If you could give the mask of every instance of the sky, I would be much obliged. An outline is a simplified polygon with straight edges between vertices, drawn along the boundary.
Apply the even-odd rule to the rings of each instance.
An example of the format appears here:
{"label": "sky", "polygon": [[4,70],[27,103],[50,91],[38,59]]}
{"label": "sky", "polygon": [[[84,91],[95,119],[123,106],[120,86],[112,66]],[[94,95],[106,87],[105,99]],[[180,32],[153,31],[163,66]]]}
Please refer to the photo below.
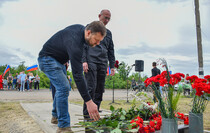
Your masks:
{"label": "sky", "polygon": [[[144,71],[140,73],[143,75],[151,76],[152,62],[156,61],[160,58],[166,59],[170,70],[174,73],[179,72],[192,75],[198,75],[198,63],[197,44],[195,18],[195,11],[194,0],[108,0],[104,1],[100,0],[0,0],[0,65],[8,64],[15,67],[21,64],[20,62],[25,61],[26,66],[37,64],[38,53],[42,48],[43,44],[54,34],[58,31],[72,24],[80,24],[85,25],[95,20],[98,20],[98,15],[102,9],[109,9],[112,15],[110,21],[106,27],[111,30],[115,49],[115,57],[119,62],[123,61],[130,66],[134,64],[136,60],[144,60]],[[204,75],[210,74],[210,0],[200,0],[200,11],[203,55]],[[163,70],[161,66],[157,67]],[[134,67],[131,72],[134,72]]]}

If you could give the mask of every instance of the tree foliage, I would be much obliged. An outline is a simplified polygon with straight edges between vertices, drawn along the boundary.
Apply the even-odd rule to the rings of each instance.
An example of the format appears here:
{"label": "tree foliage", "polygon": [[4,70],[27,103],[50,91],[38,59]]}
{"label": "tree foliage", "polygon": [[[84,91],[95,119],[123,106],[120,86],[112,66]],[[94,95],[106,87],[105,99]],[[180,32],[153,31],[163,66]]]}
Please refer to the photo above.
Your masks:
{"label": "tree foliage", "polygon": [[[139,81],[139,78],[142,82],[143,81],[148,77],[141,77],[138,72],[137,74],[136,72],[129,75],[131,70],[131,66],[127,66],[129,65],[124,62],[119,63],[121,64],[117,70],[116,68],[116,72],[114,76],[107,76],[106,79],[105,84],[105,88],[112,89],[113,87],[116,89],[126,89],[128,84],[128,88],[130,88],[131,84],[132,77],[133,78],[137,81]],[[48,77],[41,71],[39,70],[35,70],[37,71],[30,71],[35,77],[37,73],[38,74],[40,78],[40,88],[49,88],[50,86],[50,81]],[[17,74],[15,73],[20,73],[21,71],[25,71],[26,75],[28,73],[30,73],[26,71],[27,66],[26,66],[23,64],[22,64],[17,67],[14,67],[10,66],[10,73],[11,73],[13,77]],[[67,71],[67,75],[71,75],[70,76],[72,80],[71,85],[72,83],[72,87],[76,87],[75,82],[73,77],[72,72]],[[7,66],[7,64],[5,65],[1,65],[0,68],[0,74],[3,74],[4,71]],[[6,79],[7,75],[8,77],[9,71],[5,76],[4,78]],[[127,85],[127,81],[128,79],[128,83]]]}

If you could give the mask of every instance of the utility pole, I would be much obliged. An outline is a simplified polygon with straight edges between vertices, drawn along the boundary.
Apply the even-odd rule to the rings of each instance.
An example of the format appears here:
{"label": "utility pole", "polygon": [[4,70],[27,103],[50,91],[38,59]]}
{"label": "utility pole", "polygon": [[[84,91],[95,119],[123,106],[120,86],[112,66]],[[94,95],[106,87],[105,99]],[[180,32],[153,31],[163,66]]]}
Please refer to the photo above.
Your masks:
{"label": "utility pole", "polygon": [[194,0],[195,4],[195,13],[196,25],[197,41],[197,46],[198,56],[199,70],[198,68],[199,72],[199,76],[200,78],[204,78],[203,62],[203,59],[202,46],[201,30],[200,18],[199,5],[199,0]]}

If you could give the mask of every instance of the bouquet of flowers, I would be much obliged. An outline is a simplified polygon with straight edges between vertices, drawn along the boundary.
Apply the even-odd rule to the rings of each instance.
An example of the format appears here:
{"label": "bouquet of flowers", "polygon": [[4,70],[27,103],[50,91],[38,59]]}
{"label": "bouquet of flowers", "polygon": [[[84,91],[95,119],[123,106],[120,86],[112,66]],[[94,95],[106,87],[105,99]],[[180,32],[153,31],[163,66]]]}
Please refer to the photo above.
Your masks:
{"label": "bouquet of flowers", "polygon": [[196,77],[198,76],[192,75],[194,76],[190,76],[185,79],[190,81],[195,92],[195,94],[193,98],[193,104],[191,112],[194,113],[202,113],[204,112],[209,100],[208,94],[210,94],[210,75],[208,75],[204,76],[204,79],[200,78]]}
{"label": "bouquet of flowers", "polygon": [[[181,80],[181,79],[185,77],[185,75],[181,73],[170,74],[168,69],[166,60],[164,59],[159,59],[160,64],[164,66],[166,70],[161,73],[161,74],[154,77],[148,78],[145,81],[146,86],[150,85],[154,92],[159,102],[159,108],[161,112],[162,117],[167,118],[171,118],[169,119],[175,118],[175,112],[177,108],[177,105],[181,92],[179,89],[176,94],[176,96],[174,92],[175,88],[174,85],[179,83]],[[157,82],[164,88],[163,91],[165,95],[161,95],[160,91],[158,89],[155,84]]]}

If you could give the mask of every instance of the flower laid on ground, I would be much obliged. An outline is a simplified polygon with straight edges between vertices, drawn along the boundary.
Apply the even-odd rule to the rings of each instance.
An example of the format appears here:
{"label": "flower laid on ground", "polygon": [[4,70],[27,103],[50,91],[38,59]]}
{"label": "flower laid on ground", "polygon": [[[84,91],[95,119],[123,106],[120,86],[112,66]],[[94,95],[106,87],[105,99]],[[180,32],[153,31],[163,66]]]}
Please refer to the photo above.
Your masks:
{"label": "flower laid on ground", "polygon": [[153,104],[151,95],[149,95],[149,94],[145,92],[141,92],[135,93],[130,92],[129,95],[133,97],[134,97],[134,99],[138,100],[143,106],[144,104],[144,107],[151,110],[152,111],[156,111],[156,109],[158,105],[158,103]]}
{"label": "flower laid on ground", "polygon": [[178,119],[184,120],[184,124],[187,125],[189,125],[189,117],[183,114],[184,113],[177,112],[177,114],[175,114],[175,117],[180,118]]}
{"label": "flower laid on ground", "polygon": [[[125,110],[121,108],[116,109],[112,106],[110,106],[110,110],[113,112],[111,114],[106,116],[98,121],[84,122],[77,123],[80,125],[87,128],[91,128],[93,130],[101,132],[117,132],[122,133],[133,132],[144,133],[139,131],[145,129],[151,129],[152,132],[153,128],[155,130],[160,128],[158,127],[161,127],[160,121],[162,123],[159,119],[161,119],[157,117],[160,117],[159,113],[152,111],[151,110],[146,108],[144,105],[140,105],[140,107],[136,107],[136,105],[133,105],[129,110]],[[150,127],[149,122],[148,124],[149,126],[145,125],[144,122],[147,121],[152,121],[154,122]]]}
{"label": "flower laid on ground", "polygon": [[190,81],[195,92],[195,94],[193,98],[193,103],[191,112],[194,113],[202,113],[204,112],[206,107],[208,103],[208,98],[209,100],[208,94],[210,94],[210,75],[208,75],[204,76],[204,79],[200,78],[196,77],[198,76],[192,75],[194,76],[190,76],[186,78],[186,79]]}
{"label": "flower laid on ground", "polygon": [[[160,65],[164,66],[166,70],[161,73],[161,74],[154,77],[148,78],[146,79],[144,83],[145,83],[146,87],[150,85],[154,92],[154,93],[157,98],[159,102],[159,106],[161,113],[162,117],[167,118],[175,118],[175,113],[177,108],[177,104],[180,97],[181,91],[179,90],[178,89],[177,93],[174,93],[175,88],[174,85],[179,83],[181,80],[181,79],[185,77],[185,75],[181,73],[170,74],[168,69],[166,60],[164,59],[159,59]],[[157,82],[164,88],[163,91],[165,95],[163,97],[155,84]]]}
{"label": "flower laid on ground", "polygon": [[138,133],[147,133],[147,132],[149,133],[154,132],[160,130],[162,123],[162,118],[160,114],[161,113],[157,113],[153,114],[149,119],[149,121],[148,125],[146,124],[144,124],[144,122],[142,118],[138,116],[129,123],[131,123],[133,128],[139,128]]}

